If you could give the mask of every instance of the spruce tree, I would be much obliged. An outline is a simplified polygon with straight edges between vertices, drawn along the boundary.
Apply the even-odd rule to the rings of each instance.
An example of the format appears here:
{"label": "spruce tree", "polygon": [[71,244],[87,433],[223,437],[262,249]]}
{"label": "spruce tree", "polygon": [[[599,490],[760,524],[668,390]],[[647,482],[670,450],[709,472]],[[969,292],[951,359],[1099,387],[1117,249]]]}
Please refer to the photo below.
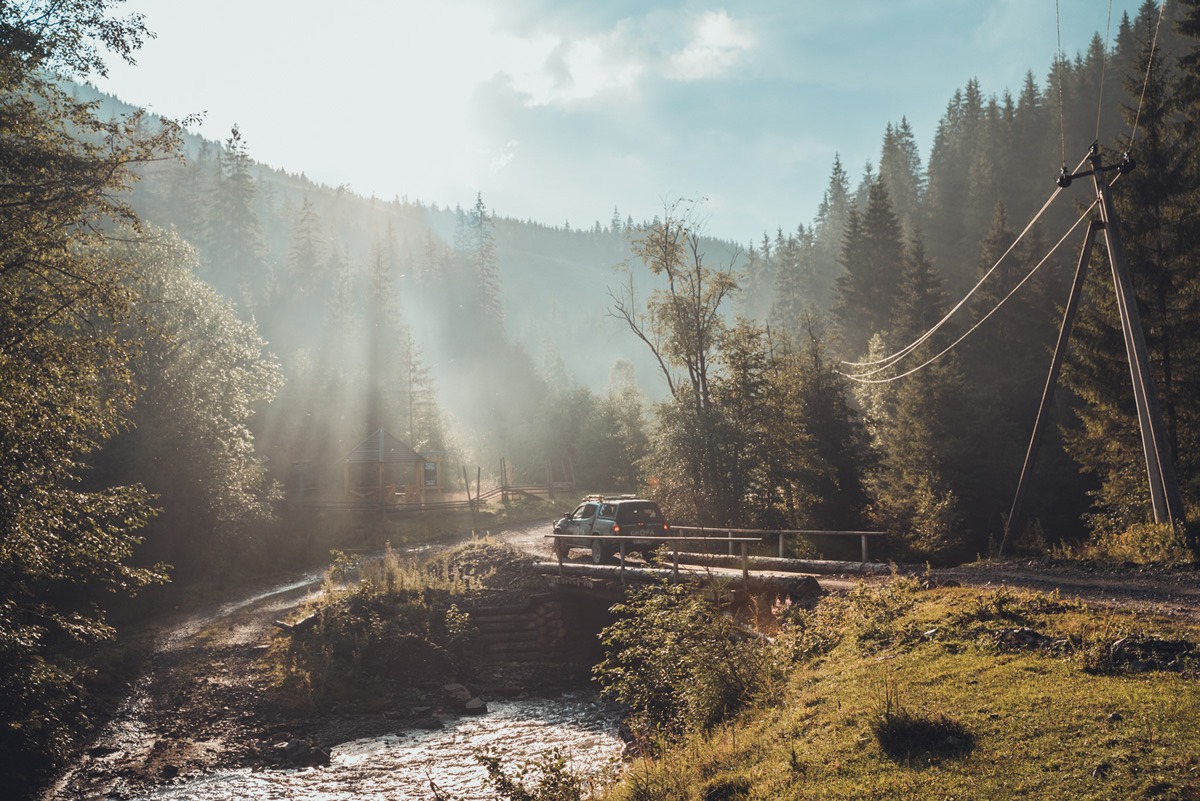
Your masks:
{"label": "spruce tree", "polygon": [[891,320],[892,306],[903,262],[902,236],[899,223],[893,211],[888,192],[882,181],[875,180],[869,187],[867,207],[863,214],[853,213],[848,221],[842,253],[843,273],[836,282],[837,297],[833,311],[846,353],[860,354],[865,351],[867,341],[873,334],[886,330]]}
{"label": "spruce tree", "polygon": [[782,246],[777,245],[775,253],[775,280],[769,319],[772,329],[788,336],[799,334],[802,317],[812,306],[815,293],[812,271],[813,239],[811,232],[801,225],[796,233],[783,240]]}
{"label": "spruce tree", "polygon": [[212,189],[202,252],[202,275],[226,296],[233,298],[244,315],[251,313],[263,299],[270,282],[261,225],[255,206],[257,188],[252,172],[252,161],[239,128],[235,124],[219,157],[220,171],[218,181]]}
{"label": "spruce tree", "polygon": [[904,231],[911,232],[918,223],[919,211],[924,189],[924,174],[915,136],[906,118],[902,117],[900,123],[894,127],[889,123],[885,131],[879,166],[879,177],[888,188],[897,217]]}
{"label": "spruce tree", "polygon": [[814,303],[823,308],[827,308],[833,300],[835,281],[841,272],[840,257],[846,227],[852,207],[850,195],[849,178],[836,154],[827,187],[823,195],[812,230],[813,244]]}

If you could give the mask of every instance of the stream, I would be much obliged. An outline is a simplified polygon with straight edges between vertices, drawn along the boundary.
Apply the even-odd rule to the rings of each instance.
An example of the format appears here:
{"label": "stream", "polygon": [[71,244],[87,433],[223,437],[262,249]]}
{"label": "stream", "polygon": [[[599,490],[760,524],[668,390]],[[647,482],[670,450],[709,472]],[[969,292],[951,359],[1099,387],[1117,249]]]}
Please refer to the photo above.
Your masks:
{"label": "stream", "polygon": [[334,746],[329,767],[292,770],[238,770],[208,774],[157,788],[144,799],[233,801],[239,799],[306,801],[332,801],[338,799],[405,801],[431,801],[438,798],[459,801],[488,801],[496,796],[487,790],[484,768],[473,758],[476,753],[502,754],[510,776],[524,763],[535,761],[555,749],[561,749],[573,770],[601,784],[618,776],[623,744],[617,736],[617,711],[590,691],[579,691],[554,699],[523,699],[489,702],[488,714],[448,721],[443,730],[400,733],[352,741]]}
{"label": "stream", "polygon": [[[383,735],[337,743],[330,748],[331,763],[323,767],[184,770],[175,778],[160,776],[157,784],[136,786],[136,776],[156,775],[163,763],[188,764],[188,758],[211,743],[200,727],[171,734],[153,726],[151,710],[171,699],[154,693],[154,682],[173,666],[219,654],[228,664],[214,664],[199,686],[230,681],[238,658],[249,659],[269,631],[271,623],[318,589],[323,574],[311,571],[165,625],[158,637],[158,650],[165,664],[136,681],[124,705],[86,753],[43,796],[44,801],[86,799],[173,799],[179,801],[231,801],[244,799],[314,801],[374,799],[393,801],[478,801],[495,798],[477,754],[499,755],[508,775],[559,750],[573,772],[597,784],[608,784],[620,774],[624,744],[617,735],[620,711],[589,686],[573,688],[553,698],[538,697],[536,692],[509,699],[486,699],[488,711],[479,716],[443,717],[440,729],[400,729]],[[508,534],[520,548],[544,547],[541,525]],[[154,762],[159,747],[191,750],[171,752]],[[229,737],[246,736],[246,731],[230,730]],[[411,556],[429,547],[406,549]],[[182,692],[185,685],[171,685],[173,692]]]}

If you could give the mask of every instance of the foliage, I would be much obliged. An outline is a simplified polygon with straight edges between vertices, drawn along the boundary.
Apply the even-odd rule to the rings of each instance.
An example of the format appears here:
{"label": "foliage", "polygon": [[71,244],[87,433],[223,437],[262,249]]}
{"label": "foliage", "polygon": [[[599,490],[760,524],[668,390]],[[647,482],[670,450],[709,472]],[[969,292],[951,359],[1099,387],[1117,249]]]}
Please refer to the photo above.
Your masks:
{"label": "foliage", "polygon": [[846,354],[860,354],[871,336],[889,327],[903,262],[903,234],[895,214],[888,187],[880,179],[869,183],[867,207],[862,214],[853,208],[848,218],[841,256],[841,262],[845,272],[836,280],[837,297],[832,310]]}
{"label": "foliage", "polygon": [[[632,309],[632,291],[617,300],[616,312],[661,360],[673,398],[656,406],[649,452],[642,461],[643,473],[656,479],[656,496],[672,516],[708,524],[788,526],[850,526],[860,521],[866,501],[862,474],[870,459],[865,431],[848,401],[846,384],[826,357],[817,319],[806,313],[792,323],[798,339],[784,335],[774,342],[770,331],[740,318],[734,326],[722,323],[719,306],[724,294],[736,288],[727,275],[704,267],[694,256],[689,280],[675,302],[683,304],[689,296],[706,309],[706,325],[694,327],[691,333],[662,324],[664,294],[652,295],[643,317]],[[688,358],[669,357],[671,351],[658,343],[671,336],[712,345]],[[679,241],[673,250],[662,241],[673,223],[669,220],[651,239],[677,259],[683,251]],[[686,367],[690,382],[675,380],[669,366]],[[669,271],[647,261],[652,275]],[[677,291],[674,277],[667,285]]]}
{"label": "foliage", "polygon": [[234,125],[218,157],[219,167],[209,200],[206,230],[202,238],[204,253],[201,275],[227,296],[233,298],[241,310],[250,310],[260,306],[266,293],[267,272],[261,224],[255,209],[256,184],[251,173],[252,162],[247,145],[238,127]]}
{"label": "foliage", "polygon": [[60,85],[58,72],[79,75],[104,71],[104,49],[128,59],[148,34],[139,16],[113,18],[108,0],[0,4],[0,178],[0,404],[0,650],[0,680],[7,703],[0,715],[0,747],[5,775],[31,779],[62,756],[73,732],[86,721],[81,702],[85,672],[70,654],[72,646],[112,636],[96,600],[104,591],[126,593],[163,578],[161,570],[129,567],[139,528],[152,516],[151,497],[142,485],[110,486],[89,479],[88,464],[100,445],[123,428],[136,392],[127,364],[131,346],[114,335],[114,328],[130,311],[127,264],[108,244],[116,223],[137,227],[137,219],[122,192],[133,182],[135,166],[169,155],[179,142],[179,126],[168,122],[153,126],[140,114],[100,121],[94,105],[73,99]]}
{"label": "foliage", "polygon": [[1147,523],[1136,523],[1121,531],[1100,531],[1087,546],[1086,552],[1089,557],[1114,562],[1129,562],[1138,564],[1180,565],[1194,563],[1195,556],[1180,533],[1172,525]]}
{"label": "foliage", "polygon": [[[1139,164],[1113,191],[1127,266],[1134,288],[1168,440],[1165,445],[1176,466],[1185,507],[1195,506],[1197,466],[1200,457],[1200,407],[1196,402],[1200,376],[1196,368],[1200,345],[1195,326],[1200,314],[1196,264],[1200,261],[1200,232],[1194,212],[1200,177],[1200,165],[1193,156],[1197,132],[1185,113],[1189,68],[1194,75],[1194,57],[1180,69],[1169,56],[1138,47],[1126,90],[1140,101],[1126,116],[1138,115],[1139,139],[1134,150]],[[1064,380],[1079,397],[1078,425],[1067,428],[1067,448],[1082,469],[1097,476],[1098,484],[1092,491],[1093,511],[1088,521],[1095,536],[1110,538],[1148,520],[1145,468],[1116,301],[1106,270],[1094,270],[1088,280],[1092,303],[1080,312],[1078,344],[1064,373]],[[1140,31],[1156,24],[1158,10],[1146,5],[1136,23]],[[1192,539],[1186,544],[1196,553],[1200,546]]]}
{"label": "foliage", "polygon": [[478,633],[462,602],[490,587],[518,588],[533,575],[527,558],[512,549],[486,542],[471,542],[424,561],[404,557],[388,544],[379,558],[368,559],[337,552],[327,572],[322,598],[301,610],[299,628],[273,650],[279,669],[281,686],[301,704],[325,708],[344,699],[369,699],[389,683],[437,681],[456,669],[471,669],[470,646]]}
{"label": "foliage", "polygon": [[678,491],[690,496],[690,506],[704,523],[726,518],[734,511],[736,503],[724,478],[728,475],[726,429],[713,396],[713,381],[718,369],[717,352],[727,327],[721,306],[737,289],[737,278],[732,266],[714,268],[707,264],[699,230],[690,209],[678,214],[673,206],[664,219],[643,227],[633,245],[634,254],[662,286],[651,291],[642,307],[636,298],[633,269],[627,264],[628,285],[614,296],[613,316],[623,321],[634,335],[648,347],[671,394],[671,400],[659,407],[661,450],[671,452],[663,458],[668,463],[686,460],[686,471],[672,470],[671,479],[680,479]]}
{"label": "foliage", "polygon": [[282,380],[277,362],[264,354],[265,344],[252,324],[238,319],[230,304],[195,277],[196,258],[192,249],[172,234],[147,229],[147,239],[135,245],[120,244],[121,259],[131,267],[127,283],[136,296],[129,319],[118,332],[120,339],[136,348],[128,363],[139,395],[129,415],[133,425],[106,444],[98,460],[98,470],[111,481],[142,481],[155,495],[164,512],[148,531],[144,551],[194,575],[203,564],[222,564],[237,552],[236,544],[255,525],[271,518],[271,505],[280,495],[257,453],[249,421],[257,409],[272,399]]}
{"label": "foliage", "polygon": [[477,753],[474,758],[487,770],[487,782],[500,799],[511,801],[581,801],[589,796],[585,795],[586,784],[583,778],[570,770],[566,755],[557,749],[540,758],[518,766],[514,775],[505,772],[503,758],[495,754]]}
{"label": "foliage", "polygon": [[619,619],[601,633],[601,641],[607,649],[604,659],[592,670],[604,694],[629,708],[629,724],[641,743],[648,747],[658,738],[676,738],[688,731],[707,730],[748,706],[768,679],[769,661],[765,646],[757,639],[744,637],[731,620],[711,602],[696,594],[694,588],[680,584],[664,584],[633,590],[628,600],[613,607]]}
{"label": "foliage", "polygon": [[[873,498],[872,518],[887,531],[898,533],[911,554],[949,558],[969,556],[964,550],[960,493],[963,476],[951,459],[961,459],[965,450],[962,440],[966,427],[958,415],[966,388],[955,362],[948,358],[901,382],[859,385],[856,394],[863,406],[879,460],[865,480]],[[884,350],[882,339],[876,338],[868,355],[869,360]]]}

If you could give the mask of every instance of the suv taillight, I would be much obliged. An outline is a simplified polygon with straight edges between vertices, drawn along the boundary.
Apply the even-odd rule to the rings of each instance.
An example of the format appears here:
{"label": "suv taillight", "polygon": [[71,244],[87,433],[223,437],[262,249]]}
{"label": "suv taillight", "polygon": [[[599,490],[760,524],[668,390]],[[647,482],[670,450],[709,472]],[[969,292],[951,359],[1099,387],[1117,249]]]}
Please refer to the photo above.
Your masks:
{"label": "suv taillight", "polygon": [[614,524],[612,528],[612,532],[615,536],[620,534],[620,525],[615,523]]}

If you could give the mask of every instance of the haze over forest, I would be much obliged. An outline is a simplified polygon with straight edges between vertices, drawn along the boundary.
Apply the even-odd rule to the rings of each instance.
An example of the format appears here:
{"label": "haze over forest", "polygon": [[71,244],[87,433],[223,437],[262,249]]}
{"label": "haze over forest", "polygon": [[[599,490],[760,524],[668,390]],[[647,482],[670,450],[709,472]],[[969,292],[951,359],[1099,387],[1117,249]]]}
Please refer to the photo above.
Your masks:
{"label": "haze over forest", "polygon": [[[68,10],[33,20],[8,3],[0,7],[4,204],[14,212],[0,222],[0,436],[3,440],[0,572],[0,678],[27,700],[16,718],[69,708],[77,694],[71,644],[104,638],[108,593],[166,580],[200,584],[238,565],[265,563],[306,530],[310,515],[293,507],[302,474],[311,494],[340,492],[339,458],[380,427],[440,464],[446,490],[460,491],[463,469],[496,482],[502,459],[513,483],[574,479],[575,489],[651,493],[678,523],[770,528],[887,530],[886,557],[954,562],[995,551],[1017,482],[1083,230],[1055,247],[1094,199],[1084,182],[1057,192],[1053,171],[1082,163],[1096,131],[1115,132],[1098,143],[1107,164],[1129,151],[1138,164],[1113,187],[1186,507],[1200,497],[1200,215],[1194,214],[1200,179],[1200,4],[1179,2],[1160,24],[1159,8],[1149,1],[1082,52],[1030,67],[1023,84],[992,95],[968,77],[946,102],[933,142],[921,144],[903,115],[880,130],[878,155],[865,169],[831,160],[816,216],[767,228],[753,243],[709,237],[703,201],[671,198],[653,220],[623,213],[580,228],[497,216],[483,194],[460,208],[364,197],[255,161],[253,133],[233,128],[221,143],[204,140],[99,93],[86,81],[103,63],[79,41],[137,42],[140,20],[104,33]],[[1144,465],[1112,288],[1099,250],[1014,547],[1039,550],[1132,535],[1150,520]],[[0,752],[52,752],[57,734],[11,727]],[[986,279],[943,327],[938,321],[986,275]],[[45,667],[45,680],[30,690],[31,665]],[[920,339],[906,361],[883,361]],[[937,355],[926,368],[889,380]]]}

